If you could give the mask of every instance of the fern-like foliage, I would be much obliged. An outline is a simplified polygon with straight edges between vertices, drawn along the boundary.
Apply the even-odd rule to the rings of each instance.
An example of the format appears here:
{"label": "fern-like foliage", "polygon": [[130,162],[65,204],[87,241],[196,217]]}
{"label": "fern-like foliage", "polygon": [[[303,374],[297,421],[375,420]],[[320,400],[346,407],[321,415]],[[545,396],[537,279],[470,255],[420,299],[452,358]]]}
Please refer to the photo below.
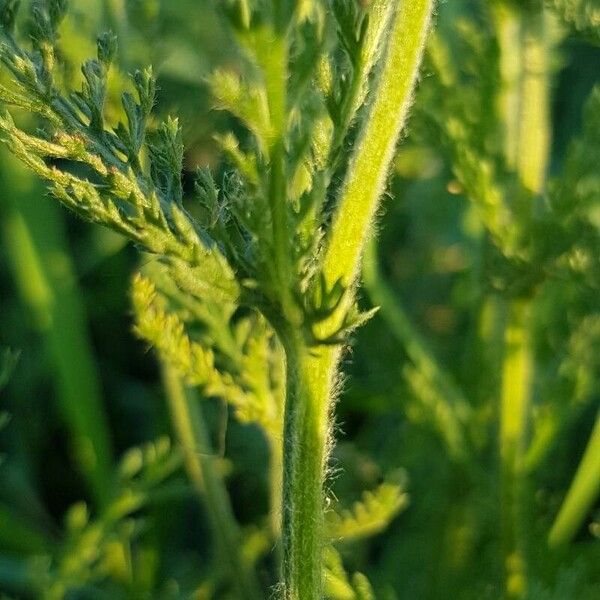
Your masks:
{"label": "fern-like foliage", "polygon": [[388,483],[383,483],[372,491],[365,491],[361,500],[355,503],[350,510],[346,509],[340,512],[332,511],[327,514],[327,535],[333,541],[348,541],[365,538],[379,533],[384,530],[390,523],[408,504],[408,495],[400,486]]}
{"label": "fern-like foliage", "polygon": [[[121,98],[120,120],[107,117],[108,75],[117,51],[116,37],[108,33],[98,37],[97,56],[82,64],[83,86],[75,92],[59,73],[60,26],[67,9],[61,0],[38,0],[31,5],[30,47],[18,42],[14,34],[17,2],[5,0],[0,5],[0,59],[11,77],[9,83],[0,87],[1,102],[37,115],[44,126],[35,134],[23,130],[8,112],[0,119],[0,130],[7,147],[32,170],[49,183],[52,195],[80,216],[118,231],[169,265],[178,284],[185,280],[185,292],[256,307],[276,326],[282,319],[304,328],[308,339],[318,338],[317,327],[339,307],[341,281],[332,290],[320,290],[322,278],[317,275],[321,247],[326,236],[338,180],[333,178],[346,151],[344,144],[366,98],[368,78],[381,49],[390,10],[389,3],[377,0],[367,8],[358,2],[331,2],[331,7],[307,0],[280,17],[258,2],[223,3],[223,17],[229,21],[232,40],[242,60],[242,68],[236,72],[220,69],[207,78],[217,107],[229,112],[244,126],[242,134],[227,133],[218,137],[233,169],[218,186],[207,169],[198,171],[194,210],[184,208],[181,178],[184,152],[179,122],[171,117],[157,125],[152,116],[157,86],[151,69],[136,70]],[[336,343],[366,319],[352,306],[338,331],[316,341]]]}
{"label": "fern-like foliage", "polygon": [[562,19],[576,30],[584,34],[596,42],[600,42],[600,6],[596,0],[551,0],[550,3],[555,9]]}
{"label": "fern-like foliage", "polygon": [[[427,140],[434,129],[443,140],[455,175],[463,191],[475,207],[492,243],[487,258],[489,272],[494,274],[490,286],[509,295],[528,295],[547,279],[567,271],[571,273],[576,262],[569,257],[581,254],[580,247],[598,244],[598,229],[590,220],[590,207],[598,200],[597,171],[592,165],[597,155],[598,133],[597,129],[598,93],[593,91],[588,102],[583,133],[573,144],[561,178],[544,180],[540,193],[533,193],[524,183],[505,140],[510,132],[499,107],[508,93],[497,57],[498,47],[494,39],[500,35],[495,26],[494,14],[492,9],[484,11],[486,19],[483,29],[471,21],[459,21],[455,29],[456,37],[451,43],[435,35],[429,49],[429,61],[437,76],[424,90],[423,106],[427,125],[422,131]],[[450,59],[459,47],[468,57],[458,70]],[[586,249],[587,275],[596,270],[597,259]],[[560,34],[549,21],[547,39],[555,41]]]}
{"label": "fern-like foliage", "polygon": [[236,320],[231,310],[187,297],[173,283],[165,269],[155,268],[149,270],[148,275],[136,275],[132,285],[132,298],[136,323],[135,332],[156,349],[161,359],[176,368],[189,384],[199,386],[206,395],[221,398],[230,404],[241,421],[257,423],[268,435],[281,436],[283,394],[281,351],[264,319],[252,314]]}
{"label": "fern-like foliage", "polygon": [[85,502],[72,505],[66,516],[64,538],[58,546],[55,553],[43,560],[33,561],[30,570],[31,584],[39,591],[37,597],[47,600],[59,600],[77,593],[90,598],[97,592],[96,586],[105,581],[112,581],[114,591],[127,589],[129,573],[135,566],[131,563],[132,549],[143,528],[138,514],[150,504],[166,497],[173,491],[180,494],[180,486],[168,481],[183,463],[180,454],[172,448],[168,438],[160,438],[154,442],[128,450],[121,460],[113,498],[97,517],[92,517]]}
{"label": "fern-like foliage", "polygon": [[[32,19],[37,24],[32,33],[32,47],[27,49],[18,44],[13,35],[15,2],[3,2],[1,6],[0,58],[11,75],[10,87],[0,86],[0,101],[38,115],[48,128],[33,135],[18,127],[8,112],[0,120],[2,136],[9,149],[39,176],[49,182],[52,195],[83,218],[112,228],[177,268],[185,265],[197,280],[225,295],[235,298],[238,292],[233,274],[217,250],[204,242],[182,205],[181,175],[183,152],[180,127],[176,119],[169,119],[149,132],[150,115],[155,101],[156,83],[151,69],[136,71],[131,78],[131,89],[122,93],[122,121],[111,127],[106,120],[107,79],[116,50],[117,41],[110,33],[98,37],[96,58],[86,61],[82,67],[84,81],[80,91],[62,90],[55,65],[60,24],[65,15],[64,3],[49,0],[32,3]],[[62,168],[65,160],[75,168]]]}
{"label": "fern-like foliage", "polygon": [[371,586],[367,578],[362,573],[356,572],[350,578],[345,570],[340,554],[331,546],[325,549],[324,558],[325,580],[325,589],[326,597],[330,600],[374,600],[375,596]]}

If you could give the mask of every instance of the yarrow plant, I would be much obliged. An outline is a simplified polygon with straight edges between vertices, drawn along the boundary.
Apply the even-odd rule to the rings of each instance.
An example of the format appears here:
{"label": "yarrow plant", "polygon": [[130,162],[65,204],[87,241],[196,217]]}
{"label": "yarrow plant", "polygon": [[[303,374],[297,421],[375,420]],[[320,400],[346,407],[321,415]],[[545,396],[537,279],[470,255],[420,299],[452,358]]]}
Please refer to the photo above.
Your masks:
{"label": "yarrow plant", "polygon": [[[47,362],[20,337],[21,359],[17,365],[12,352],[0,356],[0,439],[14,442],[0,457],[0,589],[41,598],[87,597],[314,598],[432,597],[596,600],[600,596],[598,563],[600,468],[599,387],[600,307],[600,97],[596,56],[599,31],[597,0],[460,0],[440,4],[435,31],[431,31],[432,3],[420,0],[107,0],[67,4],[59,0],[0,1],[0,135],[5,147],[0,155],[0,233],[17,294],[46,346]],[[146,402],[124,419],[121,410],[151,391],[144,385],[135,394],[119,369],[136,369],[136,352],[108,358],[115,373],[105,382],[123,399],[104,407],[91,346],[73,261],[94,291],[94,307],[119,300],[120,277],[103,278],[131,265],[126,252],[103,261],[130,239],[141,253],[141,266],[131,282],[134,332],[157,359],[166,411]],[[369,549],[354,542],[382,532],[409,501],[399,463],[410,473],[411,509]],[[59,202],[105,230],[70,224],[79,238],[64,234]],[[74,482],[47,482],[64,464],[61,443],[72,453]],[[24,330],[9,300],[2,312],[2,335]],[[379,244],[375,232],[387,187],[394,196]],[[176,92],[181,122],[158,115]],[[349,425],[350,443],[334,444],[335,421]],[[165,426],[165,417],[175,438],[140,444]],[[137,445],[115,464],[112,453],[133,436]],[[366,328],[359,327],[375,313],[359,294],[359,276],[378,315]],[[200,502],[200,514],[173,509],[188,500]],[[397,145],[415,94],[407,139]],[[213,110],[208,118],[198,113],[207,93]],[[233,423],[225,441],[225,419],[229,413],[243,426]],[[206,122],[217,143],[204,146]],[[351,366],[341,368],[356,335]],[[138,62],[143,52],[160,76]],[[61,532],[52,521],[59,513],[66,516]],[[34,411],[20,401],[39,395]],[[43,198],[43,180],[57,202]],[[344,385],[344,369],[353,374],[353,386]],[[71,263],[68,243],[78,244]],[[335,404],[345,386],[344,405]]]}
{"label": "yarrow plant", "polygon": [[[29,169],[48,182],[51,195],[84,219],[116,230],[158,260],[134,280],[132,294],[138,334],[157,349],[171,389],[173,419],[183,445],[191,434],[190,404],[181,395],[178,380],[230,403],[241,420],[259,423],[269,439],[273,466],[274,531],[281,536],[281,596],[289,600],[323,598],[325,563],[328,589],[350,589],[351,597],[370,598],[369,586],[362,575],[348,581],[328,540],[378,531],[404,504],[403,494],[394,486],[382,487],[351,513],[325,521],[325,493],[335,400],[341,384],[340,363],[349,334],[372,315],[358,310],[356,296],[363,252],[374,233],[374,223],[396,146],[410,107],[434,7],[434,0],[394,1],[233,0],[220,3],[219,9],[240,57],[239,71],[217,70],[207,79],[217,107],[230,113],[243,127],[244,135],[228,133],[218,138],[232,168],[218,185],[208,169],[198,170],[194,198],[185,198],[182,182],[184,147],[177,118],[157,123],[153,114],[157,86],[151,68],[133,72],[129,89],[122,92],[119,118],[106,116],[110,74],[118,55],[116,36],[108,32],[98,37],[97,56],[83,63],[81,90],[71,89],[60,67],[60,27],[68,9],[64,0],[33,0],[27,44],[15,35],[18,1],[4,0],[0,5],[0,58],[9,77],[0,87],[1,102],[39,117],[41,125],[35,134],[20,124],[20,114],[5,112],[0,120],[3,142]],[[225,515],[216,511],[214,524],[224,536],[233,568],[243,560],[234,552],[236,534]],[[223,503],[190,453],[185,461],[217,508]],[[253,577],[242,567],[237,587],[244,597],[259,597]]]}

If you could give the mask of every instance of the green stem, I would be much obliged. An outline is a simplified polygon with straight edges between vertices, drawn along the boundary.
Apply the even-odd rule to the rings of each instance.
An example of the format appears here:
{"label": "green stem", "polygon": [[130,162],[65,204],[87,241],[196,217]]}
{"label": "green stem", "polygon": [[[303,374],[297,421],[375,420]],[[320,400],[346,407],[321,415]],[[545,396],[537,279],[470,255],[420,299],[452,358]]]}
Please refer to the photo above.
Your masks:
{"label": "green stem", "polygon": [[550,65],[552,46],[552,33],[548,16],[542,8],[521,9],[504,4],[498,4],[496,8],[496,24],[500,49],[500,67],[502,86],[499,96],[499,112],[505,127],[504,151],[508,167],[517,171],[524,188],[536,194],[541,193],[544,187],[550,147]]}
{"label": "green stem", "polygon": [[599,412],[589,441],[575,476],[550,532],[548,541],[551,547],[558,547],[569,543],[577,533],[586,517],[600,494],[600,412]]}
{"label": "green stem", "polygon": [[270,457],[269,470],[270,498],[270,513],[271,531],[274,538],[278,540],[281,533],[282,511],[283,470],[283,451],[280,437],[269,436],[268,440],[270,450],[269,459]]}
{"label": "green stem", "polygon": [[259,600],[262,596],[259,585],[251,568],[244,559],[241,549],[242,535],[233,513],[226,488],[216,465],[202,413],[199,398],[183,384],[180,378],[173,368],[163,363],[162,368],[163,383],[174,429],[184,454],[184,462],[187,473],[199,496],[204,499],[206,508],[219,548],[221,559],[227,566],[231,580],[237,588],[240,598],[251,600]]}
{"label": "green stem", "polygon": [[542,8],[538,10],[526,12],[523,20],[522,53],[523,70],[520,97],[520,126],[517,152],[520,178],[524,187],[536,194],[540,194],[544,189],[550,152],[550,63],[552,55],[551,33],[548,21],[549,17]]}
{"label": "green stem", "polygon": [[497,3],[494,7],[497,37],[500,48],[499,65],[501,80],[501,87],[497,97],[497,108],[504,126],[504,153],[507,165],[511,169],[516,169],[519,143],[520,101],[520,85],[522,74],[521,37],[521,20],[519,11],[516,7],[501,3]]}
{"label": "green stem", "polygon": [[330,434],[329,415],[335,388],[340,350],[332,348],[308,348],[299,334],[291,332],[284,342],[287,364],[287,395],[285,409],[284,449],[283,512],[282,528],[283,548],[283,571],[286,600],[319,600],[323,597],[322,576],[322,558],[324,502],[323,491]]}
{"label": "green stem", "polygon": [[[507,165],[516,171],[525,192],[521,206],[516,205],[518,217],[523,221],[520,225],[525,229],[533,211],[531,196],[542,194],[545,184],[550,142],[549,91],[551,44],[548,19],[542,4],[533,3],[525,8],[499,4],[496,23],[500,47],[500,64],[503,82],[500,98],[500,113],[505,126],[505,153]],[[508,306],[508,318],[505,331],[505,353],[502,376],[500,439],[503,551],[505,574],[505,592],[507,597],[520,598],[526,595],[528,587],[527,577],[528,509],[527,470],[526,457],[527,453],[532,384],[535,368],[530,336],[533,299],[509,299]]]}
{"label": "green stem", "polygon": [[[323,596],[322,571],[323,522],[324,504],[323,489],[331,435],[330,417],[337,385],[341,347],[308,347],[301,331],[289,323],[279,329],[286,356],[286,378],[287,390],[284,424],[283,518],[282,523],[284,594],[285,600],[320,600]],[[372,227],[380,197],[384,189],[394,151],[411,101],[434,4],[433,0],[415,0],[411,2],[398,2],[389,31],[389,43],[371,108],[368,113],[342,193],[322,267],[327,282],[331,285],[340,278],[353,285],[359,273],[361,258],[366,241],[372,234]]]}
{"label": "green stem", "polygon": [[530,300],[514,300],[509,303],[509,311],[505,334],[505,352],[502,370],[502,384],[500,418],[500,443],[502,510],[502,538],[505,575],[505,593],[508,598],[520,598],[525,595],[527,588],[526,532],[527,528],[525,509],[526,480],[524,458],[527,447],[527,429],[531,399],[531,388],[534,365],[531,347],[530,332],[531,304]]}
{"label": "green stem", "polygon": [[376,211],[387,180],[390,164],[411,103],[434,4],[433,0],[415,0],[411,2],[399,2],[388,34],[389,38],[387,52],[374,95],[374,99],[367,116],[340,198],[323,264],[323,271],[330,285],[342,278],[349,285],[354,283],[360,271],[360,261],[366,242],[371,236]]}
{"label": "green stem", "polygon": [[283,311],[287,318],[294,318],[295,306],[291,291],[292,272],[291,249],[292,238],[288,221],[287,192],[286,155],[284,141],[286,133],[287,96],[286,92],[288,75],[287,71],[288,53],[286,36],[273,37],[269,54],[262,59],[272,132],[272,138],[269,142],[269,152],[270,170],[268,195],[272,221],[272,238],[275,267],[274,273],[276,289],[280,290],[280,299]]}

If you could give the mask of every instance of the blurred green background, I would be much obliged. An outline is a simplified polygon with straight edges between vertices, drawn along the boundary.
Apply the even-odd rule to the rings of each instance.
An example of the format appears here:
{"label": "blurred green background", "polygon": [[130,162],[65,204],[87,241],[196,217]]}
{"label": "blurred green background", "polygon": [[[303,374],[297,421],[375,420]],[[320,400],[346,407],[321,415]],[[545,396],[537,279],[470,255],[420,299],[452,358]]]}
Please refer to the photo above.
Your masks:
{"label": "blurred green background", "polygon": [[[208,522],[176,461],[164,468],[158,451],[143,450],[151,468],[166,469],[168,484],[147,492],[143,506],[104,526],[111,535],[94,532],[80,548],[76,544],[86,506],[92,519],[101,514],[115,484],[117,459],[130,449],[172,433],[154,354],[133,337],[128,293],[130,278],[140,264],[138,253],[114,234],[80,222],[47,197],[43,187],[3,150],[0,154],[0,345],[19,353],[12,375],[0,395],[0,410],[8,416],[0,432],[0,591],[13,598],[39,597],[58,578],[62,583],[56,598],[228,598]],[[389,194],[379,222],[380,241],[368,252],[362,303],[383,305],[378,315],[357,333],[345,364],[347,377],[338,407],[337,445],[333,455],[331,494],[348,505],[386,477],[403,483],[411,503],[384,533],[370,540],[340,547],[349,570],[366,572],[379,599],[501,598],[503,568],[500,548],[496,402],[500,383],[497,336],[481,337],[489,300],[489,264],[482,228],[452,169],[452,158],[433,124],[436,73],[427,61],[404,145],[399,149]],[[600,407],[600,300],[597,288],[573,278],[548,282],[536,301],[534,418],[551,432],[541,440],[527,484],[531,599],[574,600],[600,598],[600,504],[598,498],[570,544],[551,553],[545,539],[587,445]],[[213,108],[203,79],[214,67],[236,61],[210,0],[133,0],[129,2],[78,0],[61,37],[68,64],[76,65],[92,54],[95,34],[108,26],[119,34],[123,71],[151,62],[159,71],[159,114],[175,113],[183,120],[189,178],[198,164],[223,172],[213,133],[238,126]],[[248,534],[248,552],[256,554],[259,575],[267,591],[274,582],[274,552],[258,534],[268,515],[267,447],[258,429],[237,424],[218,401],[205,401],[214,450],[220,456],[234,512]],[[565,28],[553,57],[551,175],[561,173],[570,141],[581,133],[583,105],[594,85],[600,83],[600,35]],[[440,4],[436,30],[452,49],[451,61],[468,76],[453,102],[477,102],[494,71],[495,43],[483,0],[463,0]],[[463,407],[473,451],[463,456],[457,425],[426,378],[434,368],[436,382]],[[101,566],[74,565],[76,556],[100,541],[110,547]],[[465,24],[479,32],[476,41]]]}

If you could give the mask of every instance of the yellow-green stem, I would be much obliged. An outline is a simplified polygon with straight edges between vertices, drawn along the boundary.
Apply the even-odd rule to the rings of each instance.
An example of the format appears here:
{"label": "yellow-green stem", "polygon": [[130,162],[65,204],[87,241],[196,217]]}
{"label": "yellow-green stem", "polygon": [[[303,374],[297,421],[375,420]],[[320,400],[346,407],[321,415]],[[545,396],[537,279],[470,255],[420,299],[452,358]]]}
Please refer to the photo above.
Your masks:
{"label": "yellow-green stem", "polygon": [[[552,48],[548,17],[541,3],[521,8],[499,3],[496,18],[500,50],[500,65],[503,85],[499,98],[500,115],[505,127],[505,154],[507,166],[516,172],[525,193],[525,205],[515,206],[517,216],[527,221],[533,213],[530,197],[543,193],[549,156],[550,137],[549,116],[549,99],[550,57]],[[510,598],[521,598],[527,594],[527,476],[526,459],[534,363],[530,335],[533,298],[509,300],[505,337],[505,351],[502,375],[500,438],[503,563],[505,571],[505,595]]]}
{"label": "yellow-green stem", "polygon": [[600,412],[599,412],[589,441],[572,483],[549,534],[549,546],[556,547],[569,543],[577,533],[586,517],[600,494]]}
{"label": "yellow-green stem", "polygon": [[282,509],[283,471],[283,450],[280,437],[269,438],[270,457],[269,472],[270,496],[270,511],[271,531],[274,538],[278,540],[281,533]]}
{"label": "yellow-green stem", "polygon": [[240,598],[248,600],[259,600],[262,596],[259,585],[251,568],[244,559],[241,549],[242,536],[232,510],[227,491],[215,461],[203,417],[199,399],[193,391],[186,387],[172,367],[162,364],[163,383],[170,411],[173,427],[183,452],[186,471],[199,496],[204,500],[208,516],[210,520],[221,559],[227,566],[227,570]]}
{"label": "yellow-green stem", "polygon": [[502,504],[502,529],[503,557],[505,572],[505,593],[508,598],[521,598],[526,594],[527,586],[526,535],[527,524],[524,512],[524,495],[526,491],[524,457],[527,445],[527,426],[530,407],[533,364],[530,335],[531,304],[529,300],[514,300],[509,303],[505,337],[504,360],[502,370],[502,388],[500,418],[500,444]]}
{"label": "yellow-green stem", "polygon": [[502,87],[498,96],[498,110],[504,126],[504,152],[507,166],[517,172],[524,188],[535,194],[542,193],[549,158],[550,138],[550,104],[549,100],[550,86],[550,66],[553,36],[549,15],[542,9],[523,9],[500,3],[495,10],[496,26],[500,51],[500,70]]}
{"label": "yellow-green stem", "polygon": [[541,9],[532,13],[526,13],[524,17],[522,40],[522,60],[523,68],[520,97],[520,128],[517,149],[519,175],[523,186],[535,194],[540,194],[544,190],[550,147],[550,63],[552,54],[551,35],[549,24],[550,17]]}
{"label": "yellow-green stem", "polygon": [[[308,346],[301,331],[288,322],[278,329],[285,350],[287,394],[285,407],[284,442],[283,518],[282,523],[284,595],[286,600],[320,600],[323,596],[322,569],[323,522],[324,504],[323,491],[330,434],[330,420],[336,389],[341,347]],[[360,271],[360,262],[365,244],[371,235],[377,207],[387,179],[392,158],[411,101],[434,4],[433,0],[415,0],[411,2],[397,2],[388,34],[388,46],[371,106],[356,147],[342,192],[322,266],[326,281],[331,285],[340,278],[352,285]],[[347,302],[353,301],[349,293]]]}
{"label": "yellow-green stem", "polygon": [[412,100],[424,46],[434,4],[433,0],[415,0],[411,2],[399,2],[388,35],[388,48],[370,109],[353,158],[350,163],[346,180],[342,190],[323,264],[323,271],[330,285],[341,278],[349,284],[354,283],[359,272],[361,256],[367,240],[371,237],[375,214],[387,181],[391,161]]}

